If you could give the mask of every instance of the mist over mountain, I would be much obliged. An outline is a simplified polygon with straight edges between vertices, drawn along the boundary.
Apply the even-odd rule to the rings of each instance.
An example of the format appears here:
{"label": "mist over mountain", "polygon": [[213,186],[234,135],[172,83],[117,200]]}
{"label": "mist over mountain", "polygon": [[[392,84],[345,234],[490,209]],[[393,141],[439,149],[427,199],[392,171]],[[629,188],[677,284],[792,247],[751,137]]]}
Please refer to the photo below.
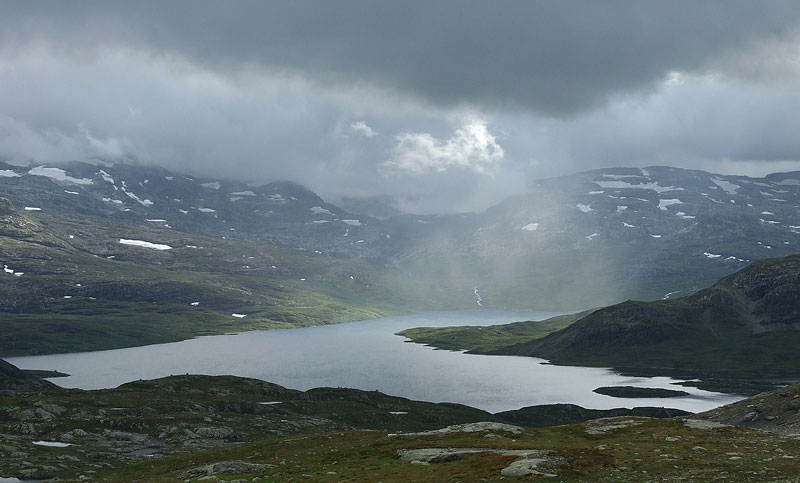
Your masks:
{"label": "mist over mountain", "polygon": [[[81,162],[21,167],[0,164],[0,196],[7,198],[20,214],[42,221],[44,225],[89,219],[99,232],[85,237],[77,230],[61,242],[95,255],[123,260],[127,249],[113,236],[170,246],[181,233],[234,242],[259,243],[304,254],[309,260],[365,263],[384,273],[394,273],[432,283],[451,293],[442,307],[549,307],[562,310],[576,310],[630,299],[657,299],[689,294],[759,259],[793,253],[800,242],[800,172],[752,178],[665,167],[603,169],[539,181],[527,194],[514,196],[481,213],[430,215],[396,215],[383,219],[344,210],[294,182],[277,182],[256,186],[219,178],[203,179],[159,168],[121,164],[100,167]],[[33,276],[37,271],[5,244],[2,263]],[[406,300],[407,309],[415,310],[415,300]]]}

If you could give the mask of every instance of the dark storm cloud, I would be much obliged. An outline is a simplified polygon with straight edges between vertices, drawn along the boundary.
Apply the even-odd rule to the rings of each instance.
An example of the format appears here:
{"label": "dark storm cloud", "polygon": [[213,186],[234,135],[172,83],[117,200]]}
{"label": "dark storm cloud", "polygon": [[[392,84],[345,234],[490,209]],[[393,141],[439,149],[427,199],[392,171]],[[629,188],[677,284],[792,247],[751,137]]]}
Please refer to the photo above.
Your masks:
{"label": "dark storm cloud", "polygon": [[44,39],[70,53],[100,47],[121,46],[180,55],[213,70],[249,68],[296,72],[313,81],[329,84],[362,82],[411,95],[438,106],[470,104],[484,108],[533,110],[554,115],[572,114],[604,103],[611,96],[648,87],[671,71],[701,71],[711,67],[717,60],[757,42],[787,37],[796,29],[800,11],[795,1],[564,1],[360,1],[254,1],[220,2],[198,1],[3,2],[0,24],[2,42],[7,48]]}
{"label": "dark storm cloud", "polygon": [[210,178],[225,177],[251,182],[292,179],[327,197],[389,195],[416,212],[479,210],[525,188],[531,179],[614,165],[668,164],[731,173],[764,174],[768,168],[797,169],[800,96],[800,9],[795,1],[451,1],[96,1],[0,1],[0,159],[18,163],[68,160],[143,162]]}

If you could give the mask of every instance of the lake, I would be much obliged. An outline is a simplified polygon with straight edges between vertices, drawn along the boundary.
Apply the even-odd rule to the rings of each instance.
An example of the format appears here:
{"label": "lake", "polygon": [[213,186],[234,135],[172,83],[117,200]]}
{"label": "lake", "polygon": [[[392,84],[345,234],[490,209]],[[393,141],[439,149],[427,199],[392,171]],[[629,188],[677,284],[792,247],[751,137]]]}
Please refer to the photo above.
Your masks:
{"label": "lake", "polygon": [[394,333],[417,326],[488,325],[524,320],[541,320],[557,314],[537,311],[484,309],[470,311],[432,312],[317,327],[247,332],[232,335],[210,336],[178,342],[114,350],[39,356],[7,358],[10,363],[26,369],[57,370],[68,373],[71,377],[50,379],[63,387],[90,389],[109,388],[137,379],[151,379],[177,374],[232,375],[257,378],[300,390],[325,386],[373,390],[417,400],[460,403],[494,412],[540,404],[571,403],[598,409],[640,406],[665,406],[697,412],[735,401],[739,397],[704,391],[690,387],[679,387],[692,395],[676,398],[619,399],[593,393],[593,389],[602,386],[628,385],[645,387],[674,388],[675,380],[665,377],[625,377],[606,369],[547,365],[541,359],[512,356],[488,356],[438,350],[412,343]]}

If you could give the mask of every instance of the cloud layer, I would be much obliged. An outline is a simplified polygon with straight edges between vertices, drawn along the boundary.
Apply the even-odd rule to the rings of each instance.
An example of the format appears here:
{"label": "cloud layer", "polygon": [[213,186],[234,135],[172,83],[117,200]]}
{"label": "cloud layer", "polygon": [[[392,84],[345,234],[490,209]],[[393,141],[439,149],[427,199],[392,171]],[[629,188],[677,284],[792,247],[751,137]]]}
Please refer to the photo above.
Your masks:
{"label": "cloud layer", "polygon": [[481,209],[528,185],[528,180],[603,166],[666,164],[737,173],[762,174],[773,169],[799,169],[800,45],[800,10],[793,1],[627,2],[564,1],[465,2],[456,0],[389,2],[361,1],[336,2],[184,1],[166,2],[0,2],[0,158],[17,162],[73,159],[153,163],[203,176],[228,176],[259,182],[292,178],[329,197],[390,195],[416,211],[456,211]]}

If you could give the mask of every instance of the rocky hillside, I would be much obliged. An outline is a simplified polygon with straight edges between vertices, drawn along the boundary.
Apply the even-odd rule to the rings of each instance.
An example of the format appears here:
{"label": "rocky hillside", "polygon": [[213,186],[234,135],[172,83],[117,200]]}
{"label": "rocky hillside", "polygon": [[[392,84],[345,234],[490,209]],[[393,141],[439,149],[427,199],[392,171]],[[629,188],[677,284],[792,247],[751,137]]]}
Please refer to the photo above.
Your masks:
{"label": "rocky hillside", "polygon": [[51,390],[57,387],[48,381],[44,381],[38,378],[28,374],[0,358],[0,396],[5,396],[22,392],[46,390]]}
{"label": "rocky hillside", "polygon": [[800,254],[787,257],[760,261],[743,270],[721,280],[712,287],[683,298],[650,302],[630,301],[597,310],[571,325],[542,338],[504,348],[495,353],[528,355],[546,358],[556,363],[607,366],[657,370],[670,369],[742,376],[749,375],[781,374],[800,375],[800,353],[796,349],[800,343]]}
{"label": "rocky hillside", "polygon": [[796,438],[800,437],[800,384],[794,384],[768,392],[763,393],[739,402],[728,405],[696,415],[695,417],[737,426],[744,426],[781,434]]}
{"label": "rocky hillside", "polygon": [[20,370],[16,367],[9,363],[1,359],[0,360],[0,381],[12,379],[24,379],[27,377],[24,372]]}
{"label": "rocky hillside", "polygon": [[[577,407],[531,407],[496,415],[458,404],[421,402],[369,391],[340,388],[321,388],[299,391],[255,379],[224,376],[192,376],[186,375],[125,384],[115,389],[87,391],[61,389],[49,383],[39,386],[18,387],[16,391],[6,391],[0,399],[0,474],[31,478],[89,476],[140,461],[152,461],[173,455],[191,459],[208,448],[229,448],[249,442],[306,436],[310,434],[341,435],[342,431],[364,430],[401,432],[430,431],[456,424],[475,423],[474,430],[484,434],[511,427],[516,433],[519,429],[504,422],[515,418],[515,424],[541,426],[543,421],[555,424],[588,420],[599,415],[649,415],[664,417],[686,414],[682,411],[659,408],[618,409],[598,412]],[[24,379],[20,370],[2,362],[0,369],[8,369]],[[118,481],[132,481],[119,476]]]}
{"label": "rocky hillside", "polygon": [[[668,418],[676,412],[658,407],[637,412],[667,417],[660,419],[638,416],[636,409],[599,412],[566,405],[527,408],[494,415],[465,406],[414,401],[370,391],[326,388],[298,391],[254,379],[230,377],[173,376],[151,381],[137,381],[109,390],[84,391],[55,388],[11,394],[0,399],[0,474],[26,479],[59,477],[59,481],[331,481],[474,481],[548,477],[558,481],[708,481],[725,480],[749,482],[796,480],[800,445],[799,439],[692,417]],[[769,421],[766,402],[771,395],[740,402],[741,407],[757,407]],[[523,425],[563,424],[574,420],[578,423],[530,429]],[[792,401],[794,388],[774,396]],[[721,414],[735,409],[736,405],[717,410]],[[586,421],[587,417],[623,415]]]}

